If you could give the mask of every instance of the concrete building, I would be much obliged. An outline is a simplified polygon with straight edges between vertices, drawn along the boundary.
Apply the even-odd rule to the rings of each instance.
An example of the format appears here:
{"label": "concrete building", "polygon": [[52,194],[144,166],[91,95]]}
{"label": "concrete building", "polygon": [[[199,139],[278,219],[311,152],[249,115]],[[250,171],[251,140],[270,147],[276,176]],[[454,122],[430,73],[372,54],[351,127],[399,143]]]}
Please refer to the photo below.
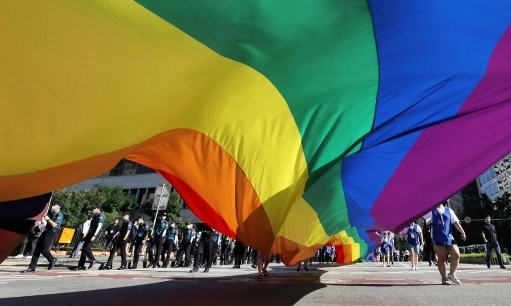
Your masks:
{"label": "concrete building", "polygon": [[485,193],[491,200],[495,200],[496,197],[501,196],[507,191],[511,193],[511,166],[510,162],[511,158],[511,152],[488,169],[482,174],[478,178],[478,182],[480,186],[481,193]]}
{"label": "concrete building", "polygon": [[[157,186],[165,183],[171,186],[171,191],[175,191],[173,186],[153,170],[136,163],[126,160],[122,160],[110,171],[101,175],[64,188],[68,191],[73,190],[84,190],[91,189],[96,185],[119,186],[123,188],[124,192],[133,195],[135,202],[139,204],[154,196]],[[181,201],[183,206],[179,216],[181,219],[186,220],[190,219],[193,223],[204,223],[196,217],[186,205],[185,201]]]}

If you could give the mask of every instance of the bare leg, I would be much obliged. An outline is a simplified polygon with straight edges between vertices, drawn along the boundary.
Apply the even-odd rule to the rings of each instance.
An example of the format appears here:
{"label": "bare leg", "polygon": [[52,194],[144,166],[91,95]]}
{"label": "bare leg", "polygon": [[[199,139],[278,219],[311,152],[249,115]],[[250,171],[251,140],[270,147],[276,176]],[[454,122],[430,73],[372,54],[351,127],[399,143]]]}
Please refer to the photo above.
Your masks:
{"label": "bare leg", "polygon": [[442,278],[445,278],[446,276],[446,263],[445,265],[446,259],[446,247],[444,246],[436,246],[435,244],[434,248],[437,255],[438,261],[438,269],[440,273]]}
{"label": "bare leg", "polygon": [[447,251],[450,255],[451,256],[450,265],[450,273],[453,274],[456,272],[457,267],[459,263],[460,255],[459,251],[458,246],[454,244],[453,246],[447,247]]}

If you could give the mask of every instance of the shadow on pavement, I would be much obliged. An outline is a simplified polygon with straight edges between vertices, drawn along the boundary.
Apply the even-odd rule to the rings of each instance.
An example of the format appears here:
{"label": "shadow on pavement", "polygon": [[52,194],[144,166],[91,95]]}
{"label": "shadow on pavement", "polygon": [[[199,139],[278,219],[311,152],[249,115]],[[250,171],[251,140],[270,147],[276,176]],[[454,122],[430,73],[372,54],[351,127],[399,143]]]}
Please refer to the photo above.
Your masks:
{"label": "shadow on pavement", "polygon": [[[310,273],[288,273],[291,268],[279,267],[270,271],[270,275],[267,279],[257,280],[257,273],[244,275],[213,277],[173,277],[171,272],[168,276],[169,280],[162,278],[160,282],[142,285],[138,285],[87,291],[87,287],[78,289],[84,291],[8,298],[0,298],[0,305],[4,306],[11,305],[85,305],[89,306],[99,303],[105,305],[199,305],[196,303],[205,303],[212,305],[293,305],[305,296],[317,290],[327,286],[319,281],[325,271],[311,269]],[[77,287],[85,285],[77,279],[76,283]],[[115,286],[116,279],[112,279],[112,285]],[[286,275],[278,274],[286,270]],[[67,278],[68,282],[72,279]]]}

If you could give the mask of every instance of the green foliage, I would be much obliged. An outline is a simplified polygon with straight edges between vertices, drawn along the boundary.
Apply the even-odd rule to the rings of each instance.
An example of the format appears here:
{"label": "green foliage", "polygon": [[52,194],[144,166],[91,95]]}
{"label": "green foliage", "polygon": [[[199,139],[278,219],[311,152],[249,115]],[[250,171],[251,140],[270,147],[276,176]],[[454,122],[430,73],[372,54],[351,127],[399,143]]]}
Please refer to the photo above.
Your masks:
{"label": "green foliage", "polygon": [[105,227],[113,223],[115,218],[122,219],[122,213],[125,211],[130,211],[135,205],[132,195],[124,193],[122,187],[115,187],[103,185],[98,185],[89,190],[75,190],[71,191],[59,190],[53,193],[52,201],[62,201],[65,205],[63,212],[65,216],[63,226],[70,228],[76,228],[87,219],[87,215],[92,214],[93,206],[98,203],[102,205],[102,210],[105,216]]}
{"label": "green foliage", "polygon": [[[511,236],[509,233],[511,229],[510,225],[511,209],[511,193],[505,192],[501,197],[496,197],[494,202],[485,194],[482,194],[481,198],[474,197],[468,198],[465,202],[462,219],[468,216],[473,220],[478,219],[469,223],[468,224],[462,221],[462,225],[467,235],[467,240],[463,245],[479,244],[484,243],[481,232],[482,232],[483,220],[488,214],[492,219],[492,223],[496,226],[498,240],[502,247],[511,246]],[[496,219],[508,219],[506,220],[494,220]],[[456,241],[460,240],[455,236]]]}
{"label": "green foliage", "polygon": [[[174,220],[179,214],[182,208],[180,195],[175,190],[169,194],[169,199],[167,205],[166,211],[167,215],[167,220]],[[155,197],[150,197],[147,201],[143,202],[140,206],[140,212],[147,215],[151,217],[153,221],[156,213],[157,212],[152,210],[153,202]],[[161,209],[158,213],[159,216],[161,213]]]}
{"label": "green foliage", "polygon": [[[469,253],[467,254],[460,254],[460,258],[486,258],[486,253]],[[501,253],[501,254],[503,258],[507,258],[508,256],[509,255],[505,253]],[[493,255],[493,257],[496,257],[496,255]]]}

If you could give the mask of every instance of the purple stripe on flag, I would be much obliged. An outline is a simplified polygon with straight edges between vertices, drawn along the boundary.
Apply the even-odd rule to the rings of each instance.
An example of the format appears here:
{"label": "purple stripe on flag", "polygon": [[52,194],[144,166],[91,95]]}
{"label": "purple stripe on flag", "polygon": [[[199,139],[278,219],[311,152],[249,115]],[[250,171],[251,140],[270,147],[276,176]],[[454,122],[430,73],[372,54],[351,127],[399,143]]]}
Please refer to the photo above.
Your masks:
{"label": "purple stripe on flag", "polygon": [[377,199],[371,211],[371,215],[377,222],[374,228],[389,229],[401,229],[414,219],[421,216],[465,186],[494,163],[511,151],[511,27],[508,27],[492,54],[485,75],[453,119],[431,127],[424,130],[398,167]]}

